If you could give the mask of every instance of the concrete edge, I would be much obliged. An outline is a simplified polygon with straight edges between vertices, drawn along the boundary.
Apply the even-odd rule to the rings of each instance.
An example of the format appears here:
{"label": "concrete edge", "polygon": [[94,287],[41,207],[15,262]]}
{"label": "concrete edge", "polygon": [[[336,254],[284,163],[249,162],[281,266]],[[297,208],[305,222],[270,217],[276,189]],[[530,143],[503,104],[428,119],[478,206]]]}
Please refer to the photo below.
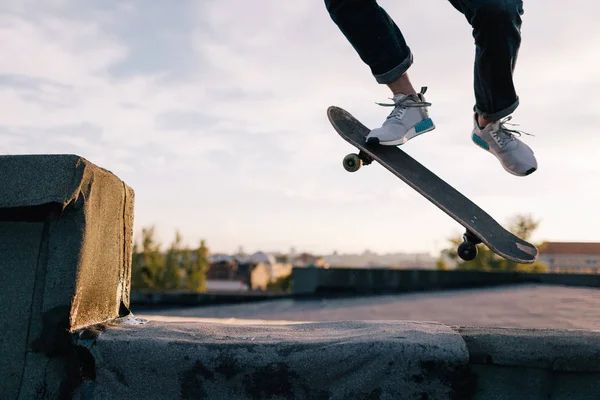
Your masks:
{"label": "concrete edge", "polygon": [[0,156],[0,167],[5,173],[8,179],[1,181],[6,187],[5,198],[9,194],[7,198],[0,199],[0,208],[14,208],[39,206],[50,203],[59,204],[63,207],[75,200],[81,188],[81,184],[87,165],[92,164],[83,157],[72,154],[57,155],[37,154],[32,155]]}
{"label": "concrete edge", "polygon": [[579,372],[600,372],[600,331],[577,329],[568,330],[507,328],[497,327],[453,327],[463,338],[469,351],[471,364],[490,365],[509,367],[523,367],[543,369],[550,371]]}
{"label": "concrete edge", "polygon": [[[570,395],[588,390],[600,380],[600,331],[449,326],[435,322],[397,321],[286,322],[264,325],[265,321],[221,322],[161,322],[144,320],[130,315],[111,322],[79,330],[73,336],[73,345],[88,352],[93,362],[93,371],[78,390],[101,397],[117,393],[152,397],[152,390],[158,390],[161,396],[205,396],[212,399],[218,392],[237,398],[254,398],[261,383],[252,382],[262,373],[270,373],[269,384],[258,391],[263,396],[271,385],[283,385],[290,391],[279,395],[294,394],[295,398],[308,398],[318,392],[331,398],[352,398],[349,393],[378,394],[381,399],[401,391],[431,398],[486,398],[489,393],[510,395],[548,396],[557,391]],[[561,385],[560,378],[581,374],[577,386]],[[361,385],[347,383],[348,373],[355,379],[359,376],[366,376]],[[401,370],[389,372],[396,359]],[[267,369],[277,364],[277,371]]]}

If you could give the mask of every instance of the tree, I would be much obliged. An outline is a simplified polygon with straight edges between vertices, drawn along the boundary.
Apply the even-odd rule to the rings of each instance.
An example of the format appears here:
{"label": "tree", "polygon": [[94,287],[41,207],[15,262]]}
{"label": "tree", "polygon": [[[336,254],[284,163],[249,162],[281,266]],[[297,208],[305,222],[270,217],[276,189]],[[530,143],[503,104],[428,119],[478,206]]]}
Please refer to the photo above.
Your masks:
{"label": "tree", "polygon": [[195,250],[193,259],[189,264],[187,271],[186,288],[198,292],[206,292],[206,273],[208,270],[210,265],[209,256],[209,250],[206,246],[205,241],[201,240],[199,247]]}
{"label": "tree", "polygon": [[198,249],[192,250],[182,245],[182,236],[178,230],[174,240],[165,254],[161,252],[160,245],[155,238],[155,228],[152,226],[148,228],[143,228],[141,234],[141,245],[134,241],[132,254],[132,274],[131,283],[133,289],[170,290],[175,290],[183,287],[187,289],[199,292],[206,292],[206,273],[210,267],[209,257],[209,250],[206,246],[205,241],[201,241]]}
{"label": "tree", "polygon": [[436,262],[436,269],[439,270],[448,270],[449,268],[445,262],[442,258],[439,258]]}
{"label": "tree", "polygon": [[147,282],[145,278],[147,278],[147,271],[143,263],[143,255],[140,251],[139,246],[137,240],[133,244],[132,254],[131,277],[131,283],[132,289],[138,289],[147,288]]}
{"label": "tree", "polygon": [[181,252],[181,262],[180,266],[183,272],[184,278],[183,285],[185,289],[187,285],[188,274],[192,267],[191,268],[192,260],[192,254],[191,256],[192,251],[186,246]]}
{"label": "tree", "polygon": [[534,231],[539,227],[540,221],[538,220],[534,220],[532,216],[528,215],[518,214],[511,219],[509,223],[509,230],[514,234],[522,239],[529,242]]}
{"label": "tree", "polygon": [[292,277],[291,273],[286,275],[278,277],[274,282],[269,282],[266,287],[266,289],[271,291],[286,292],[288,293],[291,292],[293,284]]}
{"label": "tree", "polygon": [[160,246],[156,241],[154,237],[155,233],[155,229],[153,225],[151,228],[142,228],[141,248],[140,250],[136,242],[134,246],[132,265],[132,283],[133,287],[138,288],[161,289],[163,285],[164,268],[165,270],[164,260],[160,252]]}
{"label": "tree", "polygon": [[180,271],[181,265],[180,261],[182,237],[179,231],[177,231],[175,239],[168,251],[166,256],[164,280],[164,289],[169,290],[174,290],[179,288],[181,279]]}

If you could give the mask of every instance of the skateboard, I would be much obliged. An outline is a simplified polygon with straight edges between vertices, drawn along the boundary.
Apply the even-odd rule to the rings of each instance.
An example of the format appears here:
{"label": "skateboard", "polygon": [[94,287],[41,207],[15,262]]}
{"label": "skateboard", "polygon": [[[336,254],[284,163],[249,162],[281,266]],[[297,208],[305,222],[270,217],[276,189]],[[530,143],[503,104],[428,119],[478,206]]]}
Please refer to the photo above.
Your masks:
{"label": "skateboard", "polygon": [[500,256],[518,263],[529,264],[536,262],[538,254],[538,249],[530,243],[521,239],[505,229],[488,214],[470,200],[398,147],[366,143],[366,137],[370,130],[348,112],[336,106],[330,106],[327,111],[328,119],[340,136],[359,150],[358,154],[354,153],[346,155],[343,160],[343,167],[350,172],[356,172],[364,165],[368,165],[376,161],[418,192],[464,227],[466,231],[463,235],[463,241],[458,247],[457,251],[460,258],[466,261],[474,260],[477,255],[477,245],[483,243],[494,252]]}

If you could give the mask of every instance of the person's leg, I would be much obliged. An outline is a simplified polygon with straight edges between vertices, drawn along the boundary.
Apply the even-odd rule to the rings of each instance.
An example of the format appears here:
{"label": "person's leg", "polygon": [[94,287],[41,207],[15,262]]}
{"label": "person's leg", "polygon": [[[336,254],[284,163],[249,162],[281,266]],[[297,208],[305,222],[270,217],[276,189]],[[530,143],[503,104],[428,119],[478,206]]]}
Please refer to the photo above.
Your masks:
{"label": "person's leg", "polygon": [[412,64],[412,53],[398,27],[384,9],[379,6],[375,0],[325,0],[325,4],[331,18],[358,54],[364,63],[368,65],[373,75],[378,83],[388,85],[394,94],[417,94],[408,78],[406,72]]}
{"label": "person's leg", "polygon": [[394,145],[401,144],[418,135],[434,129],[433,123],[427,113],[426,106],[431,105],[425,102],[424,96],[425,88],[418,94],[408,78],[407,71],[412,64],[413,59],[411,51],[398,27],[384,9],[379,6],[375,0],[325,0],[325,4],[331,18],[358,54],[364,63],[368,65],[377,83],[386,84],[393,93],[394,108],[387,118],[382,127],[372,130],[366,140],[375,141],[385,145]]}
{"label": "person's leg", "polygon": [[475,94],[473,143],[495,155],[506,171],[514,175],[521,176],[529,175],[537,169],[537,162],[532,150],[514,135],[521,132],[508,129],[504,124],[512,117],[501,120],[513,113],[520,103],[512,80],[521,41],[520,29],[522,24],[523,6],[522,0],[454,0],[459,2],[463,13],[473,28],[473,36],[475,40],[474,83]]}
{"label": "person's leg", "polygon": [[499,120],[509,115],[518,107],[519,101],[513,81],[513,75],[521,42],[521,32],[523,9],[523,0],[463,0],[463,13],[473,28],[473,36],[475,40],[474,85],[476,103],[474,109],[483,124]]}

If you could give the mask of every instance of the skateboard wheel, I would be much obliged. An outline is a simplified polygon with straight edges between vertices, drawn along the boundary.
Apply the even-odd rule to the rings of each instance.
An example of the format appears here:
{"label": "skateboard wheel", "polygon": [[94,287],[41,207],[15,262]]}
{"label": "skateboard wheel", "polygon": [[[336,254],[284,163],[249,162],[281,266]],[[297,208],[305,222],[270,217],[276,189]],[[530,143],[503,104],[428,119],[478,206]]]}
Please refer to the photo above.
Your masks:
{"label": "skateboard wheel", "polygon": [[343,161],[343,165],[346,170],[350,172],[354,172],[358,171],[361,167],[363,163],[362,159],[356,154],[349,154],[344,157]]}
{"label": "skateboard wheel", "polygon": [[458,256],[465,261],[471,261],[475,259],[477,255],[477,250],[476,245],[470,242],[466,241],[459,245],[457,252],[458,252]]}

